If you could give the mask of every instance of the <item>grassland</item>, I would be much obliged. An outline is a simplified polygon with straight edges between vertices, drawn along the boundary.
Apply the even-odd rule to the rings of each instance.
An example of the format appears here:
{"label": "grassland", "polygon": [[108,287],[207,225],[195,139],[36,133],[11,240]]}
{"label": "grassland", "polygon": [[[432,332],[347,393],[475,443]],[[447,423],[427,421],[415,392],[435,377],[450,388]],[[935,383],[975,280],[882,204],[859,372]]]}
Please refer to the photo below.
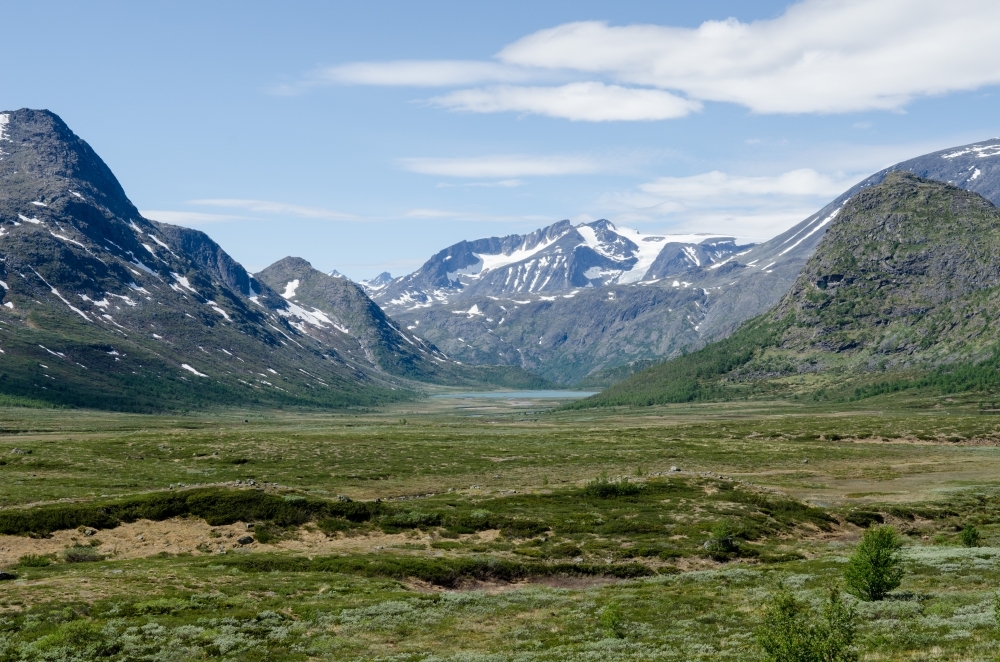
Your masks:
{"label": "grassland", "polygon": [[[555,401],[438,399],[334,414],[300,411],[225,411],[185,416],[149,416],[46,409],[0,409],[0,531],[0,567],[18,578],[0,582],[0,660],[144,659],[619,660],[760,660],[752,635],[768,597],[781,586],[815,605],[840,581],[843,563],[867,522],[876,517],[896,525],[905,536],[906,578],[890,601],[859,605],[863,659],[993,660],[1000,652],[992,606],[1000,575],[1000,416],[962,398],[900,398],[897,394],[843,405],[776,403],[698,404],[600,411],[552,411]],[[723,552],[706,545],[720,521],[735,531],[735,548]],[[958,543],[958,530],[974,523],[984,535],[983,547],[965,548]]]}

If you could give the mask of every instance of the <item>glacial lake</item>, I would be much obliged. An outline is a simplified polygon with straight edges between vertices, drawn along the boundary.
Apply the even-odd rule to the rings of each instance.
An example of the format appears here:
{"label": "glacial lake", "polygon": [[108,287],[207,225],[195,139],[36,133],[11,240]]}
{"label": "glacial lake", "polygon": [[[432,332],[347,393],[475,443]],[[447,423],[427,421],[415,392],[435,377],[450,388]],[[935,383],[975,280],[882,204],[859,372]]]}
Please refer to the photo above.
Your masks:
{"label": "glacial lake", "polygon": [[438,394],[431,397],[436,398],[447,398],[452,399],[456,398],[471,399],[577,399],[596,395],[597,391],[538,390],[537,390],[528,390],[524,391],[501,391],[460,393]]}

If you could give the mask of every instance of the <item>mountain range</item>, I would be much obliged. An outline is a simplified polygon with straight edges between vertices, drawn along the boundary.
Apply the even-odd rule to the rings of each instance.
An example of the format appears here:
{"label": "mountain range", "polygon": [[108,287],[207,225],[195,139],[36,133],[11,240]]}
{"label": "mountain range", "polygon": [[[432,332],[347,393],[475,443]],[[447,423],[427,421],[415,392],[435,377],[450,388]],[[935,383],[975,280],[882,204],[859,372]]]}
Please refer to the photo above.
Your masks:
{"label": "mountain range", "polygon": [[487,385],[492,383],[537,384],[543,381],[516,368],[472,370],[395,324],[353,282],[319,273],[302,261],[284,260],[254,277],[204,233],[144,219],[101,158],[52,112],[23,109],[0,113],[0,391],[10,402],[43,402],[135,410],[263,403],[272,405],[363,406],[408,397],[425,382]]}
{"label": "mountain range", "polygon": [[766,243],[741,245],[731,237],[708,235],[648,235],[618,227],[606,220],[574,226],[566,220],[527,234],[459,242],[437,253],[413,274],[393,279],[386,273],[362,284],[370,296],[397,320],[463,363],[509,364],[525,368],[557,383],[603,386],[664,359],[690,351],[732,332],[739,324],[769,309],[787,292],[848,200],[864,189],[880,183],[890,171],[905,171],[973,191],[992,201],[1000,200],[1000,138],[939,151],[899,163],[860,181],[817,212]]}
{"label": "mountain range", "polygon": [[[141,410],[228,405],[309,406],[366,406],[411,397],[431,384],[478,388],[503,387],[529,388],[558,384],[607,385],[726,336],[800,290],[799,279],[832,228],[844,227],[847,211],[899,170],[995,201],[1000,200],[1000,139],[928,154],[876,173],[788,231],[762,244],[741,244],[729,236],[645,234],[603,221],[574,225],[565,220],[528,234],[461,242],[437,253],[416,272],[394,280],[387,273],[357,285],[337,272],[322,273],[300,258],[287,257],[253,275],[204,233],[143,218],[101,158],[52,112],[25,109],[0,113],[0,401]],[[831,292],[841,289],[840,271],[818,276]],[[957,361],[974,361],[980,355],[967,348],[947,353]],[[910,362],[893,359],[886,365],[938,365],[920,355]]]}

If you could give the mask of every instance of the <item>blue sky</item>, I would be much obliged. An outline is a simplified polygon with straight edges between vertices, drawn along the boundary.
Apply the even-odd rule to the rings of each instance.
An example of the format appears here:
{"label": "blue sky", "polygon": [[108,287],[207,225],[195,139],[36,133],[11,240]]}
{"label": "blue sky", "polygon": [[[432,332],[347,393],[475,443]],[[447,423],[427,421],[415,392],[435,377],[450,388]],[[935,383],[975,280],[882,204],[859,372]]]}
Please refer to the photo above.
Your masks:
{"label": "blue sky", "polygon": [[764,240],[810,213],[867,174],[906,157],[1000,135],[999,7],[989,2],[940,3],[923,0],[866,0],[859,2],[572,2],[161,3],[8,3],[1,14],[6,25],[0,79],[0,109],[47,108],[57,113],[109,163],[132,200],[147,216],[203,229],[252,271],[286,255],[301,255],[323,270],[337,269],[355,278],[410,272],[440,248],[465,238],[525,232],[564,218],[582,221],[603,218],[644,231],[711,232]]}

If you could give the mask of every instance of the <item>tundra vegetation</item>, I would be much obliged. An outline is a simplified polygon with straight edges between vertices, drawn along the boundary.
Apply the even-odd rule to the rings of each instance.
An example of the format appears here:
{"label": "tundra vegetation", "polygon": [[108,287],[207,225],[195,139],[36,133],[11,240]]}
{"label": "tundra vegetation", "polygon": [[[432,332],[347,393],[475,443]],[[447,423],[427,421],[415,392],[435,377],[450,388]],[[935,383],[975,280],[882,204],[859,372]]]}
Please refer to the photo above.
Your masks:
{"label": "tundra vegetation", "polygon": [[14,407],[0,411],[0,582],[0,660],[364,659],[389,660],[993,660],[1000,654],[995,595],[1000,587],[1000,418],[977,398],[897,394],[837,405],[819,402],[678,404],[638,409],[557,410],[552,402],[436,399],[366,411],[232,411],[162,416]]}

